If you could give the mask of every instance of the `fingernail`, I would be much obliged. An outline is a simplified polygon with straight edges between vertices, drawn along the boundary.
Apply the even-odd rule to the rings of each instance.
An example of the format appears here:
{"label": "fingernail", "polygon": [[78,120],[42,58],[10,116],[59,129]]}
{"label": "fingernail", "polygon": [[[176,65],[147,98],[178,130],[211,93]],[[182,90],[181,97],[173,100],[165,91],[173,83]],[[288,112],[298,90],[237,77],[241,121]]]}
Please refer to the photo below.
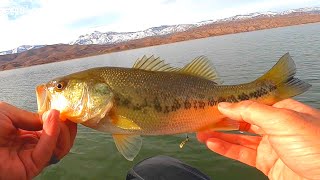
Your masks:
{"label": "fingernail", "polygon": [[59,112],[55,110],[49,110],[45,112],[44,112],[42,116],[42,120],[47,120],[49,118],[53,117],[53,118],[57,117],[58,118],[59,116]]}
{"label": "fingernail", "polygon": [[210,139],[206,141],[206,143],[207,147],[213,151],[217,151],[215,150],[219,149],[219,151],[223,151],[225,150],[225,146],[220,142],[218,142],[214,139]]}
{"label": "fingernail", "polygon": [[232,104],[233,103],[226,102],[222,102],[218,104],[219,108],[225,109],[229,108]]}
{"label": "fingernail", "polygon": [[43,113],[42,116],[42,120],[43,120],[47,119],[50,113],[50,111],[47,111]]}

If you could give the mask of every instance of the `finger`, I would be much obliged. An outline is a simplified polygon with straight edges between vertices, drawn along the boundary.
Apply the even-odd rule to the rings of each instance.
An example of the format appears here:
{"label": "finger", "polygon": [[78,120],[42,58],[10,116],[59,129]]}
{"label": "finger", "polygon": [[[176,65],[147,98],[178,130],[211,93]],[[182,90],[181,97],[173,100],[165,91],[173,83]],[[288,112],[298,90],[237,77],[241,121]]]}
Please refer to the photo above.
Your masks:
{"label": "finger", "polygon": [[253,134],[261,135],[266,133],[259,127],[255,125],[250,125],[250,129],[247,131],[245,132],[255,133]]}
{"label": "finger", "polygon": [[71,143],[69,129],[64,123],[60,122],[59,123],[60,129],[60,133],[58,138],[56,147],[54,151],[54,155],[59,159],[62,159],[69,151],[71,147]]}
{"label": "finger", "polygon": [[[251,124],[250,124],[246,122],[245,122],[241,121],[243,122],[238,122],[239,128],[238,130],[243,131],[247,131],[247,132],[251,130]],[[220,120],[222,121],[231,121],[229,122],[233,121],[234,121],[234,120],[227,117],[225,117]]]}
{"label": "finger", "polygon": [[255,125],[251,125],[250,123],[244,122],[239,122],[239,130],[242,131],[251,133],[256,134],[264,134],[264,132],[259,127]]}
{"label": "finger", "polygon": [[65,122],[66,124],[69,129],[70,134],[71,146],[73,146],[74,142],[77,132],[77,124],[72,122],[73,121],[69,121],[69,120]]}
{"label": "finger", "polygon": [[41,130],[42,128],[42,123],[40,118],[38,114],[36,113],[34,113],[24,110],[18,108],[9,104],[2,102],[0,102],[0,112],[9,118],[12,122],[15,127],[18,128],[26,130],[33,131]]}
{"label": "finger", "polygon": [[207,147],[211,150],[219,154],[232,159],[237,160],[248,165],[255,167],[256,163],[256,159],[257,151],[243,146],[234,144],[224,141],[220,139],[215,138],[211,138],[206,141],[206,143]]}
{"label": "finger", "polygon": [[311,107],[300,102],[296,101],[292,99],[287,99],[283,100],[274,104],[273,106],[277,108],[284,108],[293,110],[297,112],[303,113],[315,116],[319,116],[320,114],[320,112],[318,110]]}
{"label": "finger", "polygon": [[46,112],[43,116],[43,120],[44,124],[43,125],[43,129],[38,143],[32,153],[31,156],[35,165],[40,169],[46,166],[48,163],[53,154],[54,150],[56,147],[57,140],[60,132],[59,121],[59,111],[54,110],[50,110],[52,111]]}
{"label": "finger", "polygon": [[241,145],[247,147],[251,149],[256,150],[261,140],[261,137],[259,136],[253,136],[237,134],[228,134],[220,132],[202,132],[197,134],[197,137],[201,142],[205,142],[209,139],[213,138],[217,138],[230,143],[235,144]]}
{"label": "finger", "polygon": [[244,121],[257,126],[265,132],[269,134],[284,134],[291,133],[300,128],[303,123],[303,121],[297,112],[290,110],[273,107],[255,102],[251,101],[244,101],[239,103],[234,104],[228,103],[220,103],[218,106],[220,112],[226,116],[232,119],[240,121]]}
{"label": "finger", "polygon": [[209,136],[208,133],[204,132],[199,132],[195,134],[197,135],[196,136],[199,142],[204,143],[210,138],[214,136]]}
{"label": "finger", "polygon": [[76,123],[74,123],[70,121],[66,121],[64,122],[60,122],[60,134],[58,138],[57,145],[56,150],[55,148],[54,154],[59,158],[57,159],[62,159],[64,156],[68,154],[73,145],[76,134],[77,128],[76,130],[77,126]]}

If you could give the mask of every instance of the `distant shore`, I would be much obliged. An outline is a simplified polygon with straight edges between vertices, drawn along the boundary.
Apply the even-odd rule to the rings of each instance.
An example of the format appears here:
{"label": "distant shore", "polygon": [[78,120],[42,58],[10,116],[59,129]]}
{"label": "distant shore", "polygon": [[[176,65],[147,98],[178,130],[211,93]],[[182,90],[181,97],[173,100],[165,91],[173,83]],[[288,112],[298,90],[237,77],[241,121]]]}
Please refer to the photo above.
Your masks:
{"label": "distant shore", "polygon": [[267,29],[289,26],[320,22],[320,14],[315,14],[293,13],[293,14],[274,17],[262,17],[251,19],[223,22],[219,22],[202,26],[185,31],[167,35],[154,37],[150,37],[134,40],[112,45],[70,45],[64,44],[50,45],[40,48],[27,51],[18,54],[0,55],[0,71],[24,67],[55,62],[63,61],[78,58],[104,54],[108,53],[140,48],[171,43],[196,39],[223,35]]}

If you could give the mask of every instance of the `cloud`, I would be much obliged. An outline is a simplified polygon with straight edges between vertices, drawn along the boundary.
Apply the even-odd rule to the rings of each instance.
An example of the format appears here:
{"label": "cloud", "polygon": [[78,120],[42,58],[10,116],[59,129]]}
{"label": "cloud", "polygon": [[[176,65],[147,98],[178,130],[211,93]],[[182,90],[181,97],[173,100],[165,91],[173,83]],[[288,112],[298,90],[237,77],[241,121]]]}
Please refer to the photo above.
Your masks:
{"label": "cloud", "polygon": [[36,8],[40,8],[40,5],[38,0],[11,0],[7,1],[3,1],[0,5],[0,9],[3,15],[6,16],[7,16],[8,20],[14,20],[24,15],[25,15],[32,10]]}
{"label": "cloud", "polygon": [[117,14],[107,13],[104,14],[96,16],[86,17],[74,21],[67,25],[72,29],[79,28],[86,28],[90,27],[93,28],[105,25],[106,24],[114,23],[119,18]]}
{"label": "cloud", "polygon": [[[239,0],[235,1],[231,0],[166,0],[137,0],[133,1],[119,0],[107,0],[103,1],[99,0],[85,0],[81,1],[73,0],[54,0],[50,1],[46,0],[0,0],[0,51],[10,49],[25,44],[42,44],[67,43],[75,39],[80,35],[86,33],[90,33],[95,30],[102,31],[132,31],[143,30],[150,27],[164,25],[187,23],[192,23],[204,20],[224,18],[234,15],[260,11],[275,11],[310,6],[320,6],[320,1],[316,0],[248,0]],[[16,15],[9,16],[7,12],[15,8],[18,10]]]}

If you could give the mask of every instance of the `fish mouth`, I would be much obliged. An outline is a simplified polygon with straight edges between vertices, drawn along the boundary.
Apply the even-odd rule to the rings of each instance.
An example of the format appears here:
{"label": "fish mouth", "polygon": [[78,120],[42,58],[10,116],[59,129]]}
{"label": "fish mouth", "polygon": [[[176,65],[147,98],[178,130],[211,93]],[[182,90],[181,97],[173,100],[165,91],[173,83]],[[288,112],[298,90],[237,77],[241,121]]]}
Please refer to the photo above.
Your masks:
{"label": "fish mouth", "polygon": [[38,109],[38,113],[41,114],[42,114],[49,109],[49,101],[47,89],[45,84],[42,84],[38,86],[37,85],[36,90],[37,103]]}

